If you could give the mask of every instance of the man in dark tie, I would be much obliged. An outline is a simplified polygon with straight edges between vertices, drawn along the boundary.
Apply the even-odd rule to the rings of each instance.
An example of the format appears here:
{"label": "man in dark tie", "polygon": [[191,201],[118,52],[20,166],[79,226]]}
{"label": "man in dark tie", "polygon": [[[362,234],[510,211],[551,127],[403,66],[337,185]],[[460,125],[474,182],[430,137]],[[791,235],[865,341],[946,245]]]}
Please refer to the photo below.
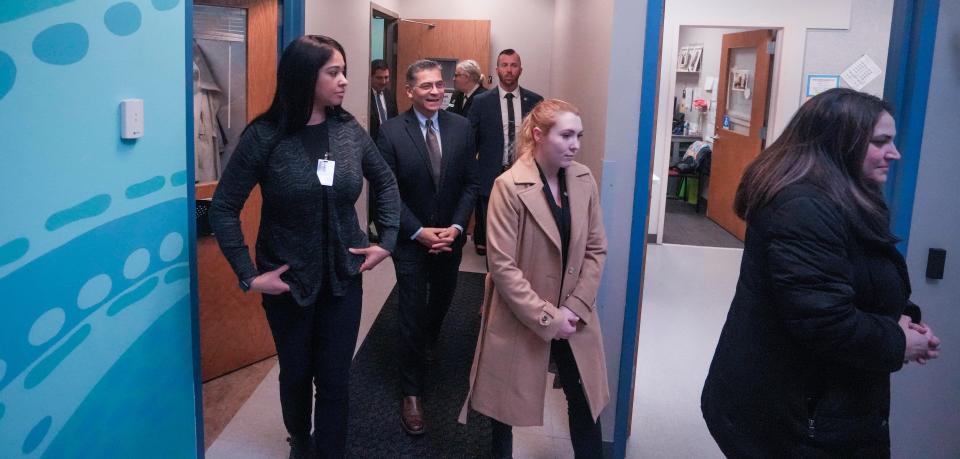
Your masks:
{"label": "man in dark tie", "polygon": [[520,55],[514,49],[505,49],[498,54],[496,71],[499,79],[498,87],[475,97],[468,116],[476,137],[479,182],[480,187],[476,204],[476,219],[473,237],[478,255],[486,255],[485,229],[487,204],[494,179],[512,164],[516,141],[522,120],[536,104],[544,99],[539,95],[518,85],[522,70]]}
{"label": "man in dark tie", "polygon": [[[389,67],[383,59],[376,59],[371,62],[371,73],[370,84],[371,90],[370,105],[368,113],[368,131],[372,139],[377,139],[380,125],[388,119],[397,116],[398,110],[395,96],[390,87],[391,80]],[[378,242],[379,238],[374,222],[378,219],[375,198],[371,193],[368,197],[368,232],[371,242]]]}
{"label": "man in dark tie", "polygon": [[463,233],[473,209],[477,186],[474,138],[467,118],[442,110],[444,87],[440,64],[430,60],[419,60],[410,65],[406,72],[406,93],[413,103],[410,111],[381,124],[377,144],[397,178],[402,202],[398,241],[393,256],[398,286],[400,323],[399,356],[402,395],[401,414],[402,428],[411,435],[421,435],[425,430],[422,396],[424,388],[425,354],[438,337],[442,322],[454,294],[465,237]]}
{"label": "man in dark tie", "polygon": [[393,92],[390,88],[391,81],[389,68],[384,60],[377,59],[371,62],[371,78],[370,80],[371,92],[369,112],[369,131],[370,135],[373,139],[377,138],[379,126],[388,119],[397,116],[398,112],[396,98]]}
{"label": "man in dark tie", "polygon": [[447,110],[466,117],[472,104],[473,98],[487,90],[481,84],[482,73],[477,62],[471,59],[467,59],[459,62],[455,68],[454,81],[455,91],[451,99],[451,103]]}

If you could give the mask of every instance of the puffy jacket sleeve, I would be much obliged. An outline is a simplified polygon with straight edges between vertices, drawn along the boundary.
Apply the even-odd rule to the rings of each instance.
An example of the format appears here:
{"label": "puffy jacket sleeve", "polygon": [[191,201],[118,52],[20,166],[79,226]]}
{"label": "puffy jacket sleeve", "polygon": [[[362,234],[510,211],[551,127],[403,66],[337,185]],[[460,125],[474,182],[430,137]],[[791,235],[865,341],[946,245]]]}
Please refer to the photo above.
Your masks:
{"label": "puffy jacket sleeve", "polygon": [[807,197],[797,197],[782,204],[773,212],[767,238],[766,252],[770,277],[772,281],[775,312],[791,336],[819,358],[870,371],[894,372],[902,366],[905,347],[905,336],[896,321],[888,317],[862,311],[855,306],[852,278],[853,267],[848,257],[849,234],[846,222],[839,208],[828,201]]}

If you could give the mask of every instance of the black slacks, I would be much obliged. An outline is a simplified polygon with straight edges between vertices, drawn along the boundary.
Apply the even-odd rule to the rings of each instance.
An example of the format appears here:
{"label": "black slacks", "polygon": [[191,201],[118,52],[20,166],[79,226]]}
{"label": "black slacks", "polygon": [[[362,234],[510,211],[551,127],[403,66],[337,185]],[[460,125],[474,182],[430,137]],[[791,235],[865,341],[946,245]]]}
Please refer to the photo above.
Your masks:
{"label": "black slacks", "polygon": [[[567,401],[568,409],[568,422],[574,454],[577,459],[585,459],[602,458],[602,433],[599,419],[594,422],[580,379],[580,374],[572,351],[567,340],[554,340],[551,344],[551,356],[557,366],[558,375]],[[496,458],[510,458],[512,453],[512,427],[491,418],[493,430],[492,454]]]}
{"label": "black slacks", "polygon": [[[349,280],[344,297],[335,297],[326,288],[312,306],[300,307],[289,294],[277,295],[263,295],[264,308],[277,349],[280,371],[279,377],[281,406],[284,424],[291,437],[306,439],[310,437],[311,421],[311,407],[313,412],[313,443],[318,457],[342,458],[345,454],[349,404],[349,372],[358,334],[362,302],[362,276],[356,275]],[[314,384],[317,392],[312,402]]]}
{"label": "black slacks", "polygon": [[484,246],[486,245],[486,225],[487,207],[489,200],[489,196],[483,196],[478,194],[475,205],[475,224],[473,230],[473,240],[475,245]]}
{"label": "black slacks", "polygon": [[404,396],[420,396],[424,388],[425,360],[427,349],[433,346],[438,338],[443,320],[448,310],[455,291],[460,262],[462,257],[462,246],[455,248],[452,252],[430,255],[419,243],[405,241],[399,243],[394,259],[399,297],[400,339],[399,354],[401,389]]}

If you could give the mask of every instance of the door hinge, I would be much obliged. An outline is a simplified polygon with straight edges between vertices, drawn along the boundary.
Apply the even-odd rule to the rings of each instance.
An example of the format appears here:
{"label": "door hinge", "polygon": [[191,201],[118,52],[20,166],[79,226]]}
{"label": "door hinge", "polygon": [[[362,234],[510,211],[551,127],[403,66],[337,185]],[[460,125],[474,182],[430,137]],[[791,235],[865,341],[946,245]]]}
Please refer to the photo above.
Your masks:
{"label": "door hinge", "polygon": [[761,140],[766,140],[767,136],[767,126],[763,126],[760,130],[759,136]]}
{"label": "door hinge", "polygon": [[767,44],[767,53],[771,55],[775,54],[776,42],[774,41],[768,41]]}

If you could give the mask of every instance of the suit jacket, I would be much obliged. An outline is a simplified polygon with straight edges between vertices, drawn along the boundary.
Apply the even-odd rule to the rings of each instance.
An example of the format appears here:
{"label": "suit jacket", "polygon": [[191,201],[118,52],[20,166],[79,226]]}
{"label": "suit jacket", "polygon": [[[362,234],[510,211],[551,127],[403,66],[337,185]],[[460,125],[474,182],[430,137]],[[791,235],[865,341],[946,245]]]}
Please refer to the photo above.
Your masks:
{"label": "suit jacket", "polygon": [[526,154],[496,180],[490,198],[487,221],[487,255],[489,266],[482,309],[482,322],[470,378],[470,391],[461,411],[460,422],[465,424],[468,407],[507,424],[515,426],[542,425],[546,383],[551,343],[563,320],[559,307],[566,306],[584,320],[569,340],[580,374],[592,415],[595,420],[610,399],[600,325],[595,301],[605,259],[607,246],[602,221],[598,188],[587,166],[575,162],[568,167],[566,176],[571,216],[571,230],[566,272],[563,266],[560,234],[546,198],[538,170],[531,156]]}
{"label": "suit jacket", "polygon": [[[502,163],[504,147],[504,138],[500,99],[501,95],[499,85],[497,88],[487,91],[475,98],[468,115],[471,125],[474,130],[478,152],[478,170],[481,196],[489,196],[495,178],[503,172]],[[521,118],[516,120],[518,127],[522,120],[536,104],[543,100],[540,95],[521,87]]]}
{"label": "suit jacket", "polygon": [[[448,227],[454,224],[460,225],[465,230],[474,207],[477,188],[475,148],[468,121],[464,117],[441,110],[437,113],[442,155],[441,172],[439,188],[435,185],[425,139],[413,108],[400,116],[390,119],[381,126],[377,142],[382,155],[397,178],[401,199],[400,225],[397,250],[393,256],[401,258],[427,249],[418,242],[409,240],[421,227]],[[456,250],[462,247],[466,237],[462,232],[453,246]]]}
{"label": "suit jacket", "polygon": [[488,90],[481,85],[467,98],[464,93],[460,91],[456,91],[453,95],[450,106],[446,110],[458,114],[465,117],[468,115],[470,108],[475,97],[487,91]]}
{"label": "suit jacket", "polygon": [[[368,129],[371,139],[378,139],[378,131],[384,120],[380,120],[379,113],[376,100],[372,91],[369,97],[369,104],[368,119],[369,117]],[[386,101],[385,109],[388,118],[393,118],[398,115],[398,111],[396,97],[393,91],[388,87],[384,89],[384,98]]]}

